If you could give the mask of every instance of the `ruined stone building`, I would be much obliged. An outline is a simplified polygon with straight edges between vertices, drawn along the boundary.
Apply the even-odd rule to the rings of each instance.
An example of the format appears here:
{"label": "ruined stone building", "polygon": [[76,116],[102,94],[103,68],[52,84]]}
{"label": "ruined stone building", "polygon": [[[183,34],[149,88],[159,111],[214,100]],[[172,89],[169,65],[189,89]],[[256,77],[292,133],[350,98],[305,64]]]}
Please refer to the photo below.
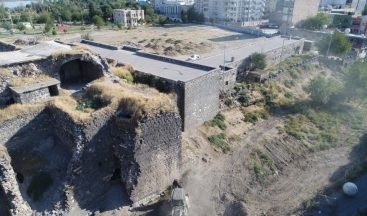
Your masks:
{"label": "ruined stone building", "polygon": [[[80,211],[87,213],[111,210],[130,205],[138,205],[158,196],[172,184],[173,180],[178,178],[181,158],[181,120],[175,105],[168,96],[152,89],[142,89],[136,86],[121,82],[109,72],[109,66],[104,59],[86,50],[76,50],[50,43],[32,48],[50,47],[65,48],[62,52],[30,56],[29,51],[27,57],[32,57],[31,61],[14,62],[1,57],[0,79],[1,81],[0,96],[3,108],[0,114],[0,215],[31,215],[35,213],[51,215],[78,215]],[[93,110],[78,108],[85,99],[93,102]],[[33,77],[39,81],[21,86],[16,85]],[[7,106],[15,102],[25,103]],[[51,78],[44,79],[44,74]]]}

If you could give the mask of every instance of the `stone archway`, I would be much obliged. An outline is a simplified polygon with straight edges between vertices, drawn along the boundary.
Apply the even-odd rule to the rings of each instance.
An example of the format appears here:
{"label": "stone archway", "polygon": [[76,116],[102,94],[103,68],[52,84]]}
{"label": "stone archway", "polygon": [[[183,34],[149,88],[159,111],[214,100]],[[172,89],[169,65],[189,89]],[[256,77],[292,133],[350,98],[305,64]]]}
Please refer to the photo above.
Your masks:
{"label": "stone archway", "polygon": [[64,87],[75,85],[85,84],[97,79],[103,76],[103,71],[98,65],[91,63],[93,62],[84,61],[80,59],[74,59],[63,64],[60,69],[59,74],[60,72],[60,78],[61,86]]}

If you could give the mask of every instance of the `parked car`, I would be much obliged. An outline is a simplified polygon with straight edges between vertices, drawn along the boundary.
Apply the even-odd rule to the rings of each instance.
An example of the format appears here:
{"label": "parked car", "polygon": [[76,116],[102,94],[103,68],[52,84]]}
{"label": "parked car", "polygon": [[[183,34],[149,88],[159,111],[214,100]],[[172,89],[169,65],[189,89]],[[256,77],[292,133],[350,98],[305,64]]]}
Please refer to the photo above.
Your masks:
{"label": "parked car", "polygon": [[196,54],[192,55],[188,58],[187,62],[188,61],[195,61],[200,59],[200,56]]}

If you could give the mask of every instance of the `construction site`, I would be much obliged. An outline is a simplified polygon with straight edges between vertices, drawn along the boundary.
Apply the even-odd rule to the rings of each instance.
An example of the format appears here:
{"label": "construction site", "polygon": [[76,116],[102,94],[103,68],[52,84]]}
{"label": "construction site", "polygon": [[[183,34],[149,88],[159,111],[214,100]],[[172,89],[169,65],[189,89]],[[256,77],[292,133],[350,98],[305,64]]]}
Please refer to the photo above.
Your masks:
{"label": "construction site", "polygon": [[[9,39],[0,44],[0,194],[0,215],[158,215],[169,215],[176,211],[191,215],[313,215],[320,211],[333,215],[332,204],[324,204],[323,196],[336,196],[338,185],[347,180],[365,178],[364,168],[366,163],[367,148],[364,134],[366,109],[352,104],[335,106],[329,110],[317,109],[308,104],[309,96],[304,86],[320,74],[340,80],[350,62],[329,58],[310,52],[303,39],[286,37],[260,38],[206,26],[192,26],[192,32],[185,38],[179,28],[165,29],[171,37],[160,43],[167,34],[151,27],[149,34],[136,38],[140,30],[118,33],[126,38],[112,42],[105,35],[111,32],[97,32],[92,36],[94,40],[87,40],[75,35],[39,40],[36,44],[18,45]],[[249,73],[253,53],[262,53],[268,65],[265,69]],[[216,33],[192,43],[190,34],[205,34],[209,29]],[[363,196],[357,195],[354,208],[363,208]],[[200,59],[187,61],[187,56],[200,53]],[[250,81],[255,73],[257,81]],[[366,188],[360,187],[361,194]]]}

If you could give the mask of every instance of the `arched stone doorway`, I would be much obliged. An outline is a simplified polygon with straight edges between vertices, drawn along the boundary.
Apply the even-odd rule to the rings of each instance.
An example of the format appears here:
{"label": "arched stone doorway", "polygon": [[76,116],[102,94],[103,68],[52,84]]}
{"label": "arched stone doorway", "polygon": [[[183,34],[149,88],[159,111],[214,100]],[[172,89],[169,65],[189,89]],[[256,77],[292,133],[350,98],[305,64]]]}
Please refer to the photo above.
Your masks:
{"label": "arched stone doorway", "polygon": [[60,78],[61,86],[64,87],[69,87],[80,86],[90,82],[99,78],[103,76],[103,72],[101,68],[99,66],[87,61],[83,61],[80,59],[74,59],[76,60],[69,61],[63,64],[60,69]]}

